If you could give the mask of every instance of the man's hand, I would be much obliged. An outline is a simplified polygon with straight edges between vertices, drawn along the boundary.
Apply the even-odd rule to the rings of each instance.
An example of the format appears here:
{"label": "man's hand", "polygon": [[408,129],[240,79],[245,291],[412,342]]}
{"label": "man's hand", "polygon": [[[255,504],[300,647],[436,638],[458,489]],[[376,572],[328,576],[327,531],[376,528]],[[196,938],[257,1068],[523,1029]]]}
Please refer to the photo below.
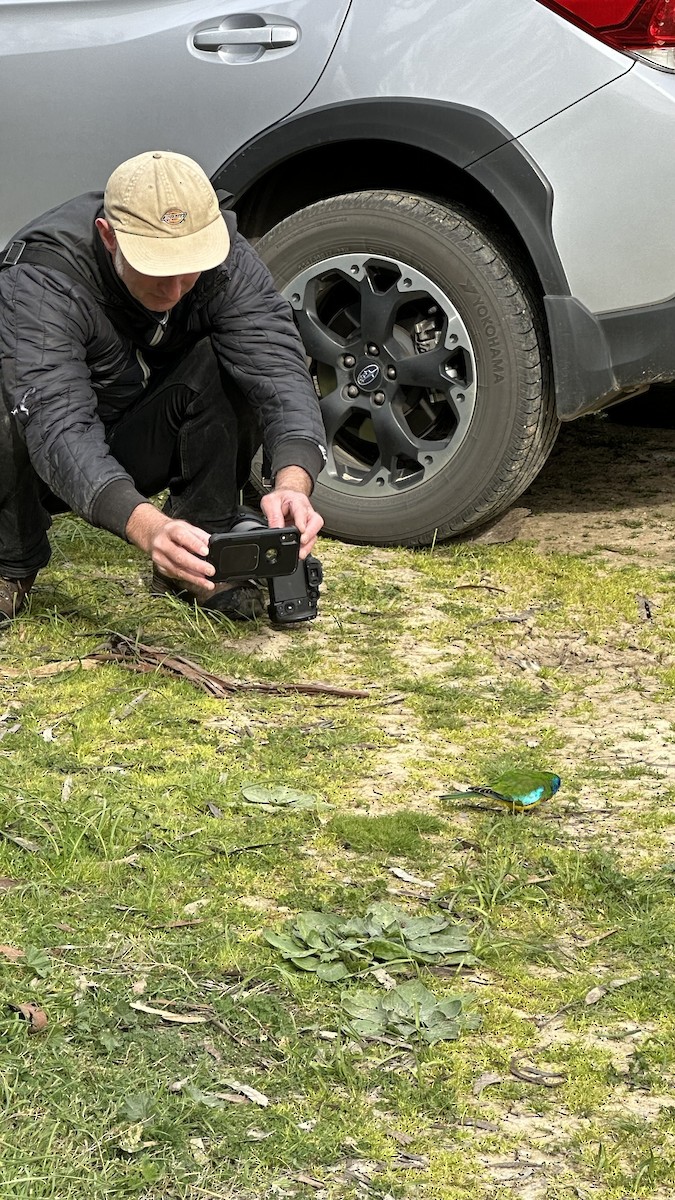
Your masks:
{"label": "man's hand", "polygon": [[300,545],[300,558],[304,559],[311,552],[319,532],[324,523],[322,518],[313,508],[309,499],[312,487],[312,482],[309,476],[301,467],[287,467],[279,471],[276,477],[274,490],[261,498],[261,507],[271,527],[279,528],[289,524],[294,524],[301,534]]}
{"label": "man's hand", "polygon": [[210,593],[215,588],[209,577],[215,573],[215,567],[205,560],[209,546],[209,533],[184,521],[172,519],[160,512],[151,503],[137,505],[127,522],[126,531],[127,539],[146,553],[160,572],[173,578],[178,578]]}

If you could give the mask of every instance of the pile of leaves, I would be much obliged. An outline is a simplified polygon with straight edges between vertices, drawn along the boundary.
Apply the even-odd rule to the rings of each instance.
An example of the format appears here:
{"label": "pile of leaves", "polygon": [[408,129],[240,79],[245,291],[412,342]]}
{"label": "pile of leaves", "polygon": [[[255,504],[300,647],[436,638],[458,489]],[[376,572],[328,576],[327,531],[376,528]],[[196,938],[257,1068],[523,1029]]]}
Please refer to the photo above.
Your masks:
{"label": "pile of leaves", "polygon": [[456,1040],[463,1029],[476,1029],[479,1024],[478,1016],[465,1011],[471,997],[448,997],[439,1001],[420,980],[410,980],[387,992],[377,993],[361,990],[352,994],[343,993],[342,1006],[349,1019],[346,1030],[357,1037],[374,1038],[386,1036],[400,1038],[410,1041],[421,1040],[431,1044],[444,1040]]}
{"label": "pile of leaves", "polygon": [[411,963],[462,965],[472,962],[469,939],[463,927],[452,924],[444,915],[412,916],[392,903],[380,902],[370,906],[362,918],[344,918],[332,913],[304,912],[285,924],[284,932],[265,931],[266,940],[297,968],[314,973],[322,980],[332,982],[369,971],[376,964],[386,963],[389,970]]}

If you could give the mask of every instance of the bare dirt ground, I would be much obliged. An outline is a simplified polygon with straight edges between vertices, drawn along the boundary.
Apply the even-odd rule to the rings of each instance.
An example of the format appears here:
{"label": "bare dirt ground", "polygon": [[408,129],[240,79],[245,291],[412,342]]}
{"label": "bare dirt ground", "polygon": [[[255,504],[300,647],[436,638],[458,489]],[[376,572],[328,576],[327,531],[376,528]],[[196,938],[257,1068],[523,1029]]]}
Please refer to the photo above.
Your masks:
{"label": "bare dirt ground", "polygon": [[615,423],[605,414],[564,425],[547,466],[520,502],[531,511],[517,536],[535,540],[541,549],[573,553],[598,551],[617,564],[664,565],[675,564],[675,399],[674,395],[672,427],[642,427]]}

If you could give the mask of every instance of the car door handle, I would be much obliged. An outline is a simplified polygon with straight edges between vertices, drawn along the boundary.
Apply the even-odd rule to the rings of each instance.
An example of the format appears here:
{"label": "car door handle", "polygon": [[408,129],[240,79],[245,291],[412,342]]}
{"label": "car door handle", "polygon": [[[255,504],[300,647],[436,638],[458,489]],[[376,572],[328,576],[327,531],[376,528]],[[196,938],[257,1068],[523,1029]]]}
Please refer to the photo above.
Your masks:
{"label": "car door handle", "polygon": [[203,30],[194,35],[193,42],[196,49],[204,51],[217,51],[223,48],[242,46],[260,46],[271,49],[293,46],[298,42],[298,30],[294,27],[282,25],[263,25],[249,28],[236,28],[221,27]]}

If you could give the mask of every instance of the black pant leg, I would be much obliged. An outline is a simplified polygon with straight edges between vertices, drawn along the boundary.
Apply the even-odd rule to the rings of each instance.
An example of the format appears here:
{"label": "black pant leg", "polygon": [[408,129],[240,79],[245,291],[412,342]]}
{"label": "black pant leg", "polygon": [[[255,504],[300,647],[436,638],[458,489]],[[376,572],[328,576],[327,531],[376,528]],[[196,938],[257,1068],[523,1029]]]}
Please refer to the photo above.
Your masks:
{"label": "black pant leg", "polygon": [[260,434],[253,415],[236,388],[223,380],[210,343],[203,340],[165,380],[126,412],[106,434],[113,456],[129,472],[140,492],[150,496],[168,487],[170,494],[166,509],[172,517],[183,519],[210,532],[222,532],[230,528],[237,509],[239,492],[249,477],[252,459],[260,443]]}
{"label": "black pant leg", "polygon": [[[228,531],[237,508],[239,492],[248,480],[252,459],[261,440],[256,420],[235,386],[223,380],[210,343],[204,340],[189,354],[179,367],[106,429],[106,437],[115,458],[129,472],[140,492],[149,497],[169,487],[170,495],[167,509],[173,517],[184,519],[211,532]],[[18,426],[0,395],[0,578],[25,578],[47,565],[51,554],[47,534],[51,521],[49,512],[68,511],[35,473]]]}
{"label": "black pant leg", "polygon": [[12,579],[26,578],[47,565],[50,557],[50,549],[47,533],[51,520],[42,503],[42,497],[48,491],[33,469],[22,437],[15,419],[8,410],[4,396],[0,395],[0,577]]}

